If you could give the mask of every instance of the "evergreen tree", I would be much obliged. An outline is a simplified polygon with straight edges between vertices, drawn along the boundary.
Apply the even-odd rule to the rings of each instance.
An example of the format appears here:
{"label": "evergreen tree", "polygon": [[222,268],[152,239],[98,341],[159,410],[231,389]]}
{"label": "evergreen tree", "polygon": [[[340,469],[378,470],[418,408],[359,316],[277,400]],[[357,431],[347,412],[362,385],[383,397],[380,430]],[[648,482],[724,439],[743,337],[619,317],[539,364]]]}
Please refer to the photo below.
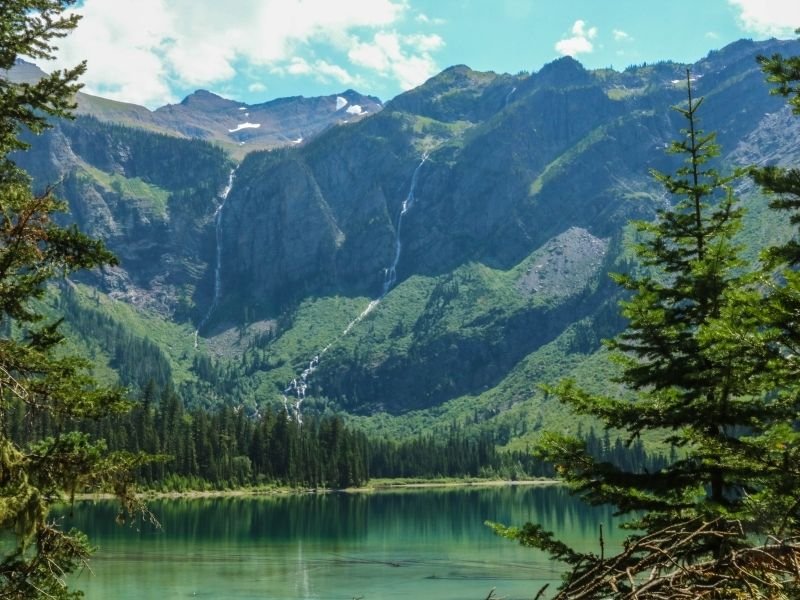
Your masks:
{"label": "evergreen tree", "polygon": [[[750,171],[758,183],[767,191],[778,196],[773,198],[771,205],[773,209],[791,212],[790,218],[794,224],[800,223],[800,168],[787,169],[773,166],[754,168]],[[794,115],[800,115],[800,56],[784,57],[778,53],[770,57],[759,56],[758,60],[767,77],[767,81],[776,85],[770,92],[787,98]],[[794,266],[800,264],[800,244],[796,238],[783,245],[770,249],[769,256],[774,263],[782,263]],[[800,35],[800,28],[796,31]]]}
{"label": "evergreen tree", "polygon": [[632,296],[621,304],[628,328],[609,344],[622,366],[620,381],[632,392],[634,399],[591,395],[567,381],[553,388],[561,400],[579,412],[597,417],[608,427],[627,432],[629,445],[646,432],[668,431],[668,441],[678,449],[677,459],[652,473],[594,459],[579,439],[553,434],[546,436],[539,450],[580,494],[591,503],[611,503],[633,518],[628,524],[635,531],[617,556],[605,557],[601,533],[598,553],[577,552],[531,523],[520,529],[495,526],[498,532],[549,552],[572,567],[557,598],[779,598],[798,597],[796,566],[800,553],[790,540],[798,533],[795,518],[800,480],[786,472],[797,467],[781,464],[792,427],[797,411],[792,398],[779,394],[769,369],[782,358],[771,328],[761,326],[763,292],[753,271],[745,268],[733,239],[741,224],[741,213],[730,191],[731,178],[722,178],[708,162],[718,154],[713,135],[698,131],[697,111],[703,99],[694,100],[687,72],[688,105],[677,108],[688,124],[670,150],[686,159],[675,175],[652,174],[677,201],[653,222],[635,224],[644,239],[636,249],[642,270],[615,278]]}
{"label": "evergreen tree", "polygon": [[[48,519],[48,509],[66,493],[112,485],[130,509],[135,501],[130,490],[131,471],[141,460],[132,454],[108,455],[103,443],[95,442],[86,434],[70,430],[76,419],[96,418],[127,407],[120,390],[99,388],[85,372],[89,363],[58,350],[63,337],[58,333],[58,322],[47,322],[31,301],[43,297],[47,281],[55,276],[114,262],[113,258],[100,242],[88,238],[72,227],[60,227],[53,216],[67,208],[48,190],[34,195],[29,179],[9,157],[9,153],[26,149],[19,136],[24,128],[39,134],[47,127],[47,117],[67,117],[78,87],[75,82],[84,69],[83,63],[72,70],[54,72],[35,83],[15,84],[0,78],[0,323],[10,334],[0,339],[0,534],[6,542],[16,540],[0,557],[0,596],[12,598],[33,597],[72,597],[62,578],[88,557],[89,545],[80,532],[64,532]],[[12,69],[18,56],[40,59],[52,58],[55,41],[76,27],[78,17],[63,15],[73,0],[14,0],[3,2],[0,14],[0,70]],[[6,418],[20,404],[27,418],[44,424],[51,434],[35,443],[23,446],[11,439]]]}

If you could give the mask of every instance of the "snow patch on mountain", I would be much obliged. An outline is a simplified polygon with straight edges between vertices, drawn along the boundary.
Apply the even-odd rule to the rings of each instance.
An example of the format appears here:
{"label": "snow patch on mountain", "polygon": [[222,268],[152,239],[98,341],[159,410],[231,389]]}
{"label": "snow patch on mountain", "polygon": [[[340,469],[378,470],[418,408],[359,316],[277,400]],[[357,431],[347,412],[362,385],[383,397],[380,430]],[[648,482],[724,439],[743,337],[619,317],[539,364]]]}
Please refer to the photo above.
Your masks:
{"label": "snow patch on mountain", "polygon": [[262,124],[256,123],[244,122],[246,123],[239,123],[236,127],[232,129],[227,130],[231,133],[237,132],[244,129],[253,128],[259,128]]}

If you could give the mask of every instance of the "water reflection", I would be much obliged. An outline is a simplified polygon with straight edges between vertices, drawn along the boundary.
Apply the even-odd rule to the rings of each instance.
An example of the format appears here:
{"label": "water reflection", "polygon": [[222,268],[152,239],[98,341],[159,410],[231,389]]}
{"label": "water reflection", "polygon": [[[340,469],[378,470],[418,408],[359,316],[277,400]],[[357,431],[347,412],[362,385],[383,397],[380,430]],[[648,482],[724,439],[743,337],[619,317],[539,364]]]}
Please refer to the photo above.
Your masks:
{"label": "water reflection", "polygon": [[542,554],[495,537],[483,523],[488,520],[517,525],[531,520],[557,532],[566,541],[584,549],[597,549],[598,525],[603,523],[607,544],[619,543],[624,535],[615,532],[611,508],[584,506],[560,487],[505,486],[494,488],[439,489],[366,493],[153,501],[150,507],[164,526],[159,530],[144,522],[131,527],[114,525],[115,507],[112,502],[78,503],[64,524],[84,530],[101,550],[93,563],[96,576],[77,579],[89,598],[112,597],[124,598],[177,597],[213,592],[227,598],[351,598],[362,594],[366,600],[424,595],[430,598],[484,598],[493,586],[504,596],[520,594],[531,598],[537,582],[557,580],[559,566],[550,564]]}

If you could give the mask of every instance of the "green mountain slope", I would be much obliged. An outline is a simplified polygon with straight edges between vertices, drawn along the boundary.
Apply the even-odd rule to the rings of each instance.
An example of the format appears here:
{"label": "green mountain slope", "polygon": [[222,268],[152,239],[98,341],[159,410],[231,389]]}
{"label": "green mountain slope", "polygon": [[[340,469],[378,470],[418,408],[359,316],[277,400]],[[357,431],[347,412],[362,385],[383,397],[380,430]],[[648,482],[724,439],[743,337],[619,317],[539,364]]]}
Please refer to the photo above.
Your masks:
{"label": "green mountain slope", "polygon": [[[652,168],[670,172],[676,164],[663,150],[681,126],[668,108],[684,99],[685,66],[667,62],[615,71],[587,71],[573,59],[560,59],[531,75],[510,76],[453,67],[387,104],[378,114],[332,127],[299,146],[249,154],[238,163],[209,142],[171,137],[81,117],[34,141],[34,150],[19,159],[41,185],[58,180],[80,227],[105,239],[123,261],[120,269],[87,276],[72,302],[103,315],[118,329],[153,345],[137,349],[154,357],[150,368],[163,380],[171,379],[189,403],[242,405],[254,412],[269,404],[308,412],[346,411],[372,431],[410,434],[453,422],[496,431],[501,441],[518,447],[544,426],[575,428],[579,424],[541,393],[537,384],[568,376],[605,386],[612,372],[599,343],[623,327],[615,306],[620,294],[606,273],[635,267],[626,251],[626,223],[633,218],[651,219],[667,199],[647,173]],[[800,128],[778,98],[770,97],[754,58],[757,53],[800,53],[798,43],[773,41],[734,43],[691,66],[694,90],[706,98],[703,128],[718,131],[724,152],[723,167],[756,163],[798,163]],[[738,189],[750,208],[743,243],[792,234],[789,228],[766,209],[745,180]],[[109,372],[117,371],[125,384],[144,386],[144,369],[131,368],[126,354],[84,327],[80,337]],[[193,102],[218,102],[201,94]],[[79,331],[79,315],[69,315]]]}

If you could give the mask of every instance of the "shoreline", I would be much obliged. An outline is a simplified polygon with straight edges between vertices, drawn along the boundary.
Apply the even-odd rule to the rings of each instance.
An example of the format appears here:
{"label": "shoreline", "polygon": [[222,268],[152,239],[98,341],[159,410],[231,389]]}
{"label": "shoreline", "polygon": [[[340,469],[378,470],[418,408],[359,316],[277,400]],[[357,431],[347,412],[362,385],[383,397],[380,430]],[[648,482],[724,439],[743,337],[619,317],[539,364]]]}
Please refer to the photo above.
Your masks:
{"label": "shoreline", "polygon": [[[478,487],[529,486],[539,486],[560,485],[560,480],[542,478],[541,479],[519,480],[468,480],[460,481],[444,480],[440,481],[432,480],[415,481],[399,480],[395,483],[390,480],[376,480],[375,483],[360,487],[339,489],[331,488],[295,488],[291,487],[245,488],[222,490],[156,491],[146,490],[137,493],[137,497],[145,500],[174,499],[196,499],[271,496],[342,493],[353,494],[378,493],[399,490]],[[114,500],[114,494],[105,492],[75,494],[74,501]]]}

